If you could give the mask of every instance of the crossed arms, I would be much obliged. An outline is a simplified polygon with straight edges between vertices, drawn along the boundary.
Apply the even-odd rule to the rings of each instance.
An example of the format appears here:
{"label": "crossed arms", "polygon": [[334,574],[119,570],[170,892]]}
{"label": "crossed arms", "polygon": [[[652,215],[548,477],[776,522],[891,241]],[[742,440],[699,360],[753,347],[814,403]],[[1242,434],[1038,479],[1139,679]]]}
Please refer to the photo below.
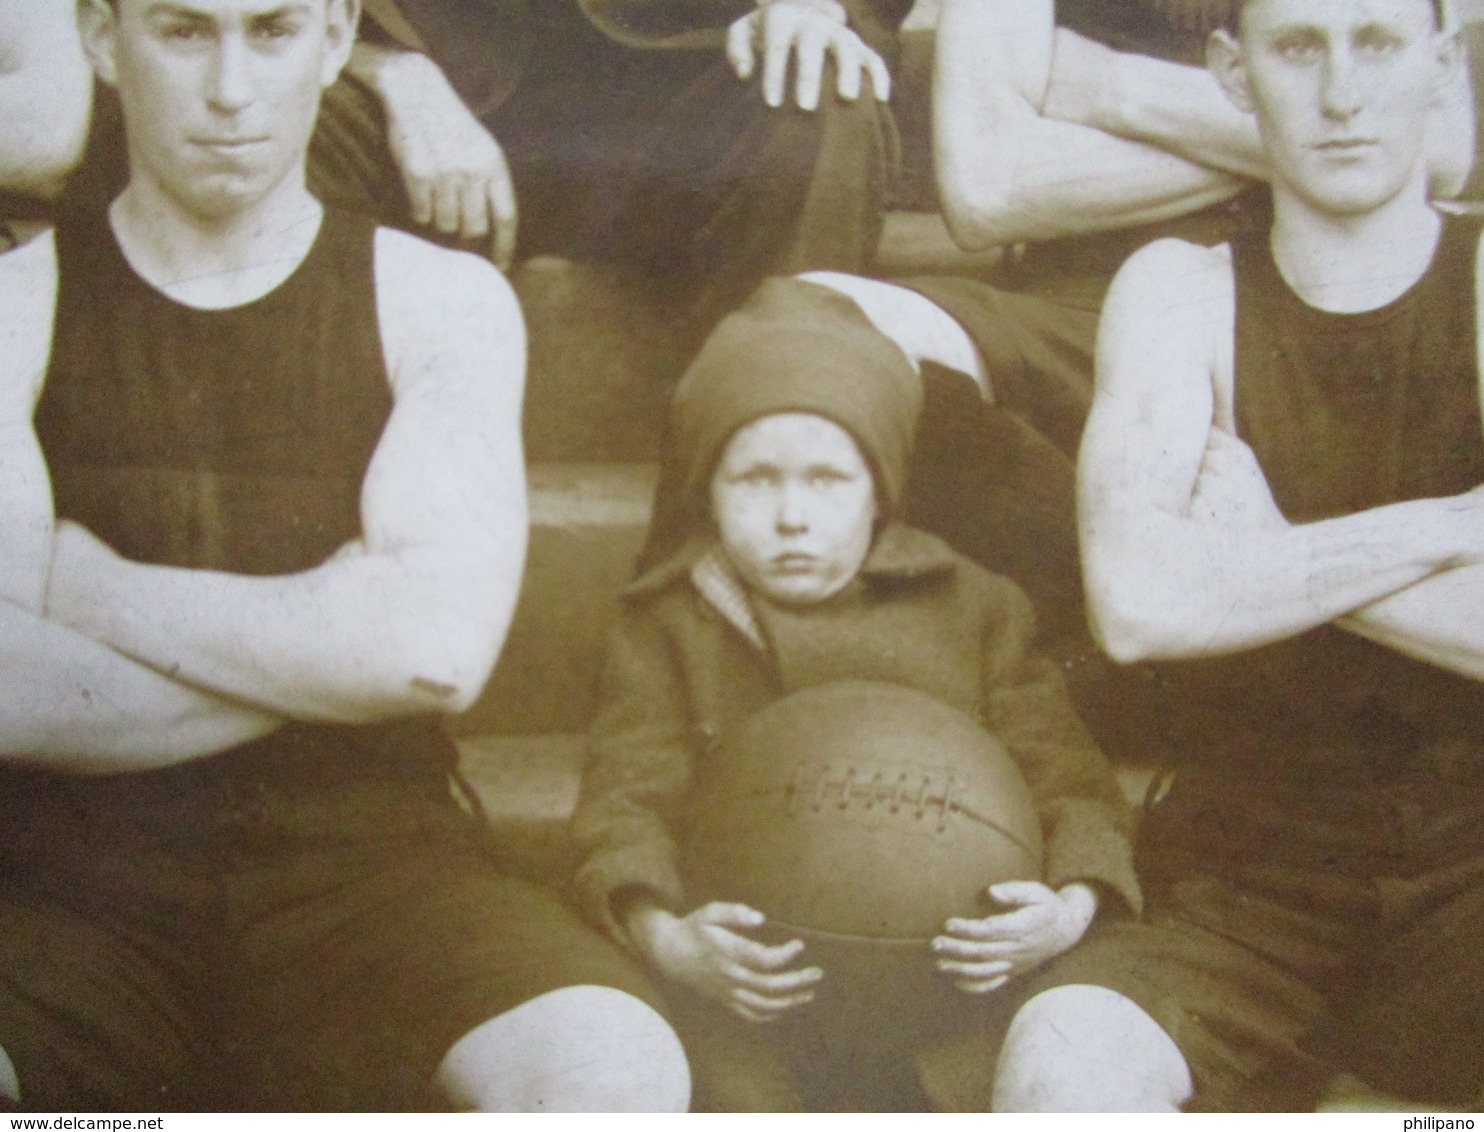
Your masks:
{"label": "crossed arms", "polygon": [[8,441],[0,501],[5,531],[22,533],[0,552],[0,756],[84,772],[142,769],[207,754],[272,730],[288,718],[360,722],[418,711],[457,711],[476,697],[503,642],[517,592],[525,550],[526,514],[519,426],[525,338],[515,301],[492,267],[475,259],[432,248],[397,232],[377,235],[378,310],[395,406],[362,488],[362,535],[318,567],[291,576],[257,577],[129,563],[73,523],[53,524],[45,473],[29,419],[46,365],[55,295],[55,252],[46,237],[0,259],[0,340],[8,347],[0,361],[0,426]]}
{"label": "crossed arms", "polygon": [[1292,524],[1279,512],[1252,451],[1235,436],[1231,399],[1233,295],[1229,250],[1161,240],[1131,257],[1110,291],[1099,336],[1097,386],[1078,465],[1079,523],[1092,627],[1109,654],[1121,661],[1199,657],[1240,651],[1289,637],[1329,622],[1429,662],[1479,680],[1484,676],[1484,491],[1399,503],[1315,523]]}

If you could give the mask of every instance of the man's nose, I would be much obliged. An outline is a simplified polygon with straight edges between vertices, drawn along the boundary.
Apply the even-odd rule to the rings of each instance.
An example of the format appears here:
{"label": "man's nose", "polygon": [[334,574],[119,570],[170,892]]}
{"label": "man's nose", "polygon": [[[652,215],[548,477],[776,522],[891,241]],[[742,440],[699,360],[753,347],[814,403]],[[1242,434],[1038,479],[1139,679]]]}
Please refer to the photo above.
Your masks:
{"label": "man's nose", "polygon": [[210,101],[214,109],[224,112],[236,112],[247,106],[252,100],[251,64],[246,44],[241,36],[227,33],[218,40],[209,90]]}
{"label": "man's nose", "polygon": [[1363,96],[1363,79],[1360,73],[1352,50],[1347,48],[1337,48],[1328,53],[1324,67],[1323,82],[1321,95],[1323,110],[1326,116],[1335,119],[1347,119],[1360,109]]}

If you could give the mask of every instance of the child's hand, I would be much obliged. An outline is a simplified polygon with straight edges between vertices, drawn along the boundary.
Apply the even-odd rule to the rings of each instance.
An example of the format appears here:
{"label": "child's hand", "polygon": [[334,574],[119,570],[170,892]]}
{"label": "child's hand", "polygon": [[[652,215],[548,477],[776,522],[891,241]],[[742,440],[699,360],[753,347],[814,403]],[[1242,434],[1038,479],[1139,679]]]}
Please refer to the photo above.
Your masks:
{"label": "child's hand", "polygon": [[1018,905],[1015,910],[978,919],[950,919],[945,925],[945,934],[932,940],[938,969],[953,978],[958,989],[971,994],[985,994],[1077,944],[1096,913],[1097,895],[1087,884],[1073,883],[1056,892],[1040,882],[1014,881],[991,886],[988,893],[1001,904]]}
{"label": "child's hand", "polygon": [[823,977],[819,967],[787,969],[803,952],[803,941],[795,939],[779,946],[767,946],[738,932],[759,927],[766,921],[763,914],[743,904],[714,902],[681,917],[649,905],[628,918],[629,931],[650,962],[665,975],[753,1022],[766,1022],[814,998],[813,986]]}

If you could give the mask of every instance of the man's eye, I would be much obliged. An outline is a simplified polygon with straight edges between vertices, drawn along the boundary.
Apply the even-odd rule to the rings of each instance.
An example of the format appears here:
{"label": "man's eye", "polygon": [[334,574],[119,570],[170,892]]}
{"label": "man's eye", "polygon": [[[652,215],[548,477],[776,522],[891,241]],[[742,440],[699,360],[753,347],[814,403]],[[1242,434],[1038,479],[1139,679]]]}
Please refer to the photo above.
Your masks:
{"label": "man's eye", "polygon": [[1278,52],[1285,60],[1298,63],[1316,62],[1321,56],[1323,51],[1323,44],[1315,38],[1305,36],[1281,40],[1276,45]]}
{"label": "man's eye", "polygon": [[1404,45],[1399,37],[1380,30],[1369,30],[1361,33],[1356,40],[1356,47],[1359,52],[1375,57],[1389,55],[1397,51]]}
{"label": "man's eye", "polygon": [[288,21],[282,20],[263,21],[252,29],[255,38],[266,41],[276,41],[288,39],[294,36],[297,31],[297,27]]}
{"label": "man's eye", "polygon": [[200,42],[206,40],[209,34],[209,29],[199,24],[191,23],[169,24],[161,30],[164,37],[170,40],[180,42]]}
{"label": "man's eye", "polygon": [[847,481],[851,477],[839,471],[834,469],[821,468],[812,470],[808,475],[808,480],[811,485],[823,488],[831,487]]}

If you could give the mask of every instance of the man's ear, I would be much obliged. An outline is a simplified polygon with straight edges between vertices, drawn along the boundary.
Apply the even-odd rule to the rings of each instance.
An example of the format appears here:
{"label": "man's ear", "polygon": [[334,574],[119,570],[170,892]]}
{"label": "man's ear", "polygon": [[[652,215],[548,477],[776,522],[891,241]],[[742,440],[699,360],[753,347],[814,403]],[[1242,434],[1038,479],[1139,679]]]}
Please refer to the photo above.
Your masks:
{"label": "man's ear", "polygon": [[113,6],[104,0],[79,0],[77,11],[78,27],[83,48],[97,77],[110,85],[115,85],[117,80],[117,69],[115,55],[118,14]]}
{"label": "man's ear", "polygon": [[1434,100],[1438,105],[1446,101],[1449,93],[1461,79],[1461,72],[1466,65],[1465,54],[1456,26],[1450,20],[1437,35],[1435,49],[1438,66],[1434,89]]}
{"label": "man's ear", "polygon": [[361,11],[360,0],[327,0],[326,52],[322,67],[321,78],[322,87],[327,88],[334,83],[348,61],[355,42]]}
{"label": "man's ear", "polygon": [[1252,114],[1254,106],[1241,46],[1237,39],[1225,28],[1213,32],[1207,40],[1206,51],[1206,65],[1230,99],[1239,109]]}

